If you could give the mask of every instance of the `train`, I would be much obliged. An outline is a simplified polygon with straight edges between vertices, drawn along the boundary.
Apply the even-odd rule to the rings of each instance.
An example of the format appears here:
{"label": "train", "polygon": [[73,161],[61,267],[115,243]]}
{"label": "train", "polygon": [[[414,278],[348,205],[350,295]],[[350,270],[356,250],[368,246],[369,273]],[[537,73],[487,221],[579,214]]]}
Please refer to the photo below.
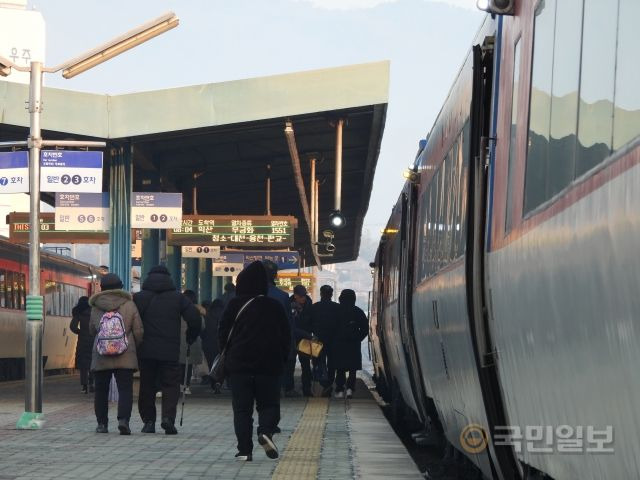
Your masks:
{"label": "train", "polygon": [[441,435],[450,449],[472,464],[480,479],[627,479],[640,477],[640,299],[640,256],[636,253],[640,232],[640,74],[635,50],[640,41],[640,3],[636,0],[517,0],[513,15],[486,15],[439,114],[406,174],[405,182],[382,235],[374,262],[370,342],[375,384],[397,419]]}
{"label": "train", "polygon": [[[71,311],[81,296],[89,296],[99,290],[100,268],[75,260],[69,257],[43,251],[41,255],[41,293],[44,297],[43,348],[43,365],[45,375],[69,371],[75,368],[75,350],[78,337],[69,330]],[[0,381],[24,379],[25,373],[25,343],[26,297],[28,293],[29,277],[28,247],[12,243],[5,237],[0,238]]]}

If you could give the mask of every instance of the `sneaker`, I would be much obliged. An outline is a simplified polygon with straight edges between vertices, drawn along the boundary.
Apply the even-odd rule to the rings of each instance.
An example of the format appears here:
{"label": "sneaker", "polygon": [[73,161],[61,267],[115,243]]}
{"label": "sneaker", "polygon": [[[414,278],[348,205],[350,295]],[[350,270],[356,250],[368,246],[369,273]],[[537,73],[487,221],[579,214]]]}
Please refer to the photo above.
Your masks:
{"label": "sneaker", "polygon": [[236,460],[239,461],[252,461],[252,454],[243,454],[239,452],[235,455]]}
{"label": "sneaker", "polygon": [[284,397],[287,398],[296,398],[301,397],[301,394],[297,391],[294,389],[289,390],[284,392]]}
{"label": "sneaker", "polygon": [[346,397],[347,399],[351,399],[353,397],[353,393],[352,389],[348,388],[346,391]]}
{"label": "sneaker", "polygon": [[156,394],[156,398],[162,398],[162,392],[160,391],[159,390]]}
{"label": "sneaker", "polygon": [[143,433],[155,433],[155,422],[153,421],[149,421],[145,422],[143,427],[141,431]]}
{"label": "sneaker", "polygon": [[162,419],[161,426],[165,431],[165,434],[170,435],[174,435],[178,433],[174,423],[174,420],[167,417],[166,417]]}
{"label": "sneaker", "polygon": [[95,431],[97,432],[95,433],[108,433],[108,429],[106,424],[98,424]]}
{"label": "sneaker", "polygon": [[263,447],[268,458],[272,459],[276,459],[279,455],[278,450],[275,444],[272,439],[268,435],[264,434],[260,434],[258,437],[258,443]]}
{"label": "sneaker", "polygon": [[192,393],[189,386],[187,386],[184,391],[185,391],[186,396],[187,395],[191,395]]}
{"label": "sneaker", "polygon": [[87,394],[88,393],[88,389],[87,385],[83,385],[81,391],[81,393]]}
{"label": "sneaker", "polygon": [[342,391],[338,391],[334,393],[334,398],[339,399],[345,398],[344,397],[344,392]]}
{"label": "sneaker", "polygon": [[129,425],[129,420],[127,419],[119,419],[118,429],[120,433],[120,435],[130,435],[131,431]]}

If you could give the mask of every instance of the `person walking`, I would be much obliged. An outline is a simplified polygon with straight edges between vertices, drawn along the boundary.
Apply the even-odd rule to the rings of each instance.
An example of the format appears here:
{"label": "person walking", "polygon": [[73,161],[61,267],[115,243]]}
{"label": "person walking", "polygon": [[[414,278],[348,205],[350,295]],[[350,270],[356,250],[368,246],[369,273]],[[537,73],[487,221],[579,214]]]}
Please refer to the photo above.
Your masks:
{"label": "person walking", "polygon": [[201,335],[203,351],[207,361],[209,369],[210,370],[213,364],[214,359],[219,354],[218,345],[218,328],[221,316],[224,310],[224,304],[219,298],[210,303],[205,316],[205,328]]}
{"label": "person walking", "polygon": [[[193,368],[199,366],[203,361],[202,345],[200,336],[199,334],[194,343],[190,345],[189,352],[189,357],[187,360],[187,352],[186,331],[187,329],[186,322],[181,322],[180,353],[179,359],[181,375],[181,386],[184,390],[186,395],[190,395],[192,393],[190,389],[191,381],[194,371],[197,376],[197,369]],[[206,312],[202,306],[197,303],[197,297],[194,291],[187,289],[182,294],[187,297],[198,311],[200,315],[201,325],[201,333],[204,328],[204,316]],[[185,380],[185,367],[186,369],[186,384],[182,384]]]}
{"label": "person walking", "polygon": [[311,311],[311,319],[313,334],[323,343],[324,347],[322,353],[315,361],[314,368],[322,372],[326,372],[326,378],[322,378],[320,382],[323,388],[322,396],[331,396],[335,373],[327,359],[332,353],[333,341],[337,328],[337,324],[341,310],[339,304],[332,301],[333,289],[330,285],[323,285],[320,289],[320,301],[313,304]]}
{"label": "person walking", "polygon": [[95,336],[92,352],[91,369],[94,373],[95,383],[94,409],[98,425],[96,429],[96,433],[108,433],[108,400],[110,380],[114,376],[117,384],[118,392],[118,429],[121,435],[130,435],[129,421],[131,416],[133,400],[133,372],[139,368],[136,352],[143,339],[143,327],[138,311],[130,293],[122,290],[123,285],[121,280],[116,274],[108,273],[101,278],[101,292],[95,294],[88,300],[91,307],[89,330],[90,334]]}
{"label": "person walking", "polygon": [[292,336],[290,342],[290,353],[288,356],[287,364],[285,365],[282,380],[282,387],[285,397],[299,397],[302,395],[295,389],[294,376],[296,356],[295,333],[295,327],[292,314],[290,300],[288,294],[276,287],[275,281],[277,277],[278,267],[275,263],[269,260],[263,260],[263,264],[267,273],[268,285],[268,291],[267,296],[276,300],[281,304],[289,322],[290,330]]}
{"label": "person walking", "polygon": [[224,293],[218,299],[222,301],[224,307],[225,306],[226,307],[230,300],[236,296],[236,289],[235,285],[231,282],[224,284]]}
{"label": "person walking", "polygon": [[[340,315],[329,358],[330,369],[335,369],[336,374],[335,379],[336,389],[335,398],[352,398],[355,389],[356,371],[362,369],[361,343],[368,336],[368,320],[364,311],[355,305],[356,295],[352,289],[344,289],[339,296],[340,310]],[[349,375],[346,380],[347,371]]]}
{"label": "person walking", "polygon": [[220,351],[225,351],[225,370],[230,379],[234,417],[234,428],[237,439],[238,452],[236,458],[242,461],[251,461],[253,449],[253,411],[255,403],[258,414],[258,442],[264,449],[268,457],[274,459],[278,457],[278,450],[273,440],[273,435],[280,417],[280,381],[284,365],[291,350],[291,334],[288,319],[280,303],[276,300],[266,296],[268,291],[267,274],[262,263],[257,261],[247,266],[237,277],[237,296],[230,301],[221,318],[218,334]]}
{"label": "person walking", "polygon": [[94,383],[93,374],[91,370],[92,352],[94,341],[94,336],[90,332],[90,324],[91,308],[88,296],[81,296],[78,301],[77,305],[72,309],[72,318],[69,329],[78,336],[75,354],[75,368],[80,370],[80,381],[82,388],[82,393],[94,392]]}
{"label": "person walking", "polygon": [[[295,329],[295,341],[296,345],[301,339],[313,339],[313,331],[311,314],[312,302],[311,298],[308,296],[306,288],[302,285],[295,285],[291,300],[291,307]],[[312,375],[311,370],[311,358],[305,355],[297,354],[301,367],[301,380],[304,397],[312,397],[311,386]]]}
{"label": "person walking", "polygon": [[167,434],[177,434],[175,421],[180,390],[181,372],[179,363],[181,328],[181,321],[185,321],[187,325],[186,336],[187,343],[191,344],[196,340],[201,328],[200,314],[191,301],[176,289],[169,272],[165,266],[160,265],[152,268],[142,286],[142,290],[134,295],[133,299],[140,312],[145,332],[143,342],[138,351],[138,357],[140,365],[140,388],[138,402],[139,413],[144,423],[142,433],[155,433],[156,412],[155,399],[157,388],[156,382],[159,381],[162,394],[161,426]]}

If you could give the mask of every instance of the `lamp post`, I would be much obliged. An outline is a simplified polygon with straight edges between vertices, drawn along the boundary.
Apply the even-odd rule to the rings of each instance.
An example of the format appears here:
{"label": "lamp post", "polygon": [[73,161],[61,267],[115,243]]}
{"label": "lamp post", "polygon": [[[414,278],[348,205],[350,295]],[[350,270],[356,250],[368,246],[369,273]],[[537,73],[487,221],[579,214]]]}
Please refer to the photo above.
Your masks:
{"label": "lamp post", "polygon": [[[41,93],[43,73],[55,73],[61,70],[64,78],[71,78],[100,64],[178,25],[179,19],[173,12],[169,12],[67,62],[51,68],[45,68],[41,62],[31,62],[29,67],[19,66],[7,59],[0,57],[0,76],[8,76],[12,68],[18,71],[30,72],[30,82],[28,108],[30,116],[30,132],[27,143],[29,150],[30,222],[29,245],[29,293],[26,304],[25,351],[25,411],[17,422],[17,429],[40,429],[43,423],[42,402],[42,378],[43,374],[42,355],[43,312],[44,300],[40,290],[40,236],[39,215],[40,193],[40,151],[43,146],[96,147],[106,147],[106,142],[56,141],[46,141],[41,138],[40,116],[42,111]],[[11,146],[24,145],[24,142],[3,142],[3,146]]]}

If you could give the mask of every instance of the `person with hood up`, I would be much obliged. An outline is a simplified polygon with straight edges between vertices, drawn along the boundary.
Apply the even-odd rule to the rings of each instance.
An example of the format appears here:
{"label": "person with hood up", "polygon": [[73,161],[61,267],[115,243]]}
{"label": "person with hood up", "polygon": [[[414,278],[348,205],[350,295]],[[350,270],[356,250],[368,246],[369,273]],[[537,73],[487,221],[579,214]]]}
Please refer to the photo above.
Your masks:
{"label": "person with hood up", "polygon": [[314,336],[318,337],[324,346],[321,355],[314,361],[314,369],[321,374],[322,378],[326,374],[326,378],[321,379],[320,382],[323,388],[322,396],[331,397],[335,373],[328,361],[328,357],[331,353],[333,345],[332,344],[336,333],[341,309],[339,304],[332,301],[333,289],[330,285],[323,285],[320,289],[320,301],[313,304],[311,310],[311,315],[312,331]]}
{"label": "person with hood up", "polygon": [[[116,274],[108,273],[101,278],[101,292],[95,294],[88,300],[91,307],[89,330],[90,334],[96,336],[92,352],[91,369],[94,373],[95,381],[95,390],[94,407],[98,425],[96,429],[96,433],[108,433],[108,401],[109,387],[112,375],[115,376],[118,390],[118,428],[121,435],[130,435],[129,421],[131,416],[133,400],[133,372],[138,369],[138,363],[136,351],[143,339],[143,327],[138,311],[130,293],[122,290],[123,285],[121,280]],[[105,313],[116,312],[121,318],[127,340],[126,351],[117,355],[107,356],[99,353],[97,344],[100,337],[101,325],[105,320]]]}
{"label": "person with hood up", "polygon": [[191,301],[176,289],[169,272],[165,266],[159,265],[151,269],[142,286],[142,290],[135,294],[133,298],[140,312],[145,332],[143,342],[138,351],[138,357],[140,364],[140,386],[138,402],[139,413],[144,423],[142,433],[155,433],[156,411],[155,403],[156,381],[160,383],[162,394],[162,409],[161,426],[167,434],[177,434],[175,421],[182,377],[179,363],[181,328],[183,318],[187,325],[186,340],[190,345],[195,341],[201,329],[201,316]]}
{"label": "person with hood up", "polygon": [[218,328],[220,319],[224,310],[224,304],[220,299],[216,299],[208,306],[205,317],[205,328],[201,336],[202,340],[202,346],[204,354],[207,360],[208,366],[210,371],[215,358],[219,352],[218,347]]}
{"label": "person with hood up", "polygon": [[[356,306],[356,293],[350,289],[344,289],[339,296],[340,314],[329,357],[329,367],[336,370],[335,383],[336,387],[335,398],[351,398],[355,389],[356,371],[362,369],[361,343],[368,334],[368,319],[363,310]],[[349,374],[348,380],[345,379],[347,370]],[[345,393],[345,380],[347,388]]]}
{"label": "person with hood up", "polygon": [[[181,387],[184,388],[185,394],[189,395],[192,393],[190,389],[192,376],[194,372],[194,366],[199,366],[203,361],[202,345],[199,335],[195,342],[189,347],[189,357],[187,360],[187,352],[186,331],[187,329],[186,322],[181,323],[180,350],[179,360],[181,372]],[[197,297],[194,291],[187,289],[183,293],[193,304],[200,314],[201,322],[201,333],[204,326],[204,316],[206,313],[205,309],[197,303]],[[185,367],[188,359],[189,363],[187,367],[186,378],[186,384],[182,383],[185,381]],[[198,373],[197,368],[195,370],[196,376]]]}
{"label": "person with hood up", "polygon": [[[306,288],[302,285],[295,285],[292,296],[290,299],[295,328],[295,341],[296,345],[301,339],[313,339],[313,331],[311,315],[312,299],[308,296]],[[311,364],[311,358],[305,355],[299,354],[298,356],[301,367],[301,381],[303,389],[303,395],[306,397],[312,397],[311,386],[312,377]]]}
{"label": "person with hood up", "polygon": [[266,296],[268,291],[267,274],[262,262],[256,261],[246,267],[237,278],[236,297],[231,300],[224,311],[220,322],[218,334],[220,351],[226,350],[225,370],[230,379],[232,394],[232,404],[234,415],[234,427],[237,439],[238,452],[236,458],[243,461],[252,461],[253,442],[252,438],[254,401],[258,412],[258,442],[264,449],[268,457],[274,459],[278,457],[278,451],[272,437],[280,418],[280,378],[291,347],[291,334],[288,319],[280,302]]}
{"label": "person with hood up", "polygon": [[82,393],[94,392],[94,385],[93,374],[91,371],[92,352],[94,340],[94,335],[90,334],[90,324],[91,308],[88,296],[83,296],[79,298],[77,305],[72,310],[72,318],[69,329],[78,336],[75,355],[75,367],[80,370],[80,382],[82,386]]}

